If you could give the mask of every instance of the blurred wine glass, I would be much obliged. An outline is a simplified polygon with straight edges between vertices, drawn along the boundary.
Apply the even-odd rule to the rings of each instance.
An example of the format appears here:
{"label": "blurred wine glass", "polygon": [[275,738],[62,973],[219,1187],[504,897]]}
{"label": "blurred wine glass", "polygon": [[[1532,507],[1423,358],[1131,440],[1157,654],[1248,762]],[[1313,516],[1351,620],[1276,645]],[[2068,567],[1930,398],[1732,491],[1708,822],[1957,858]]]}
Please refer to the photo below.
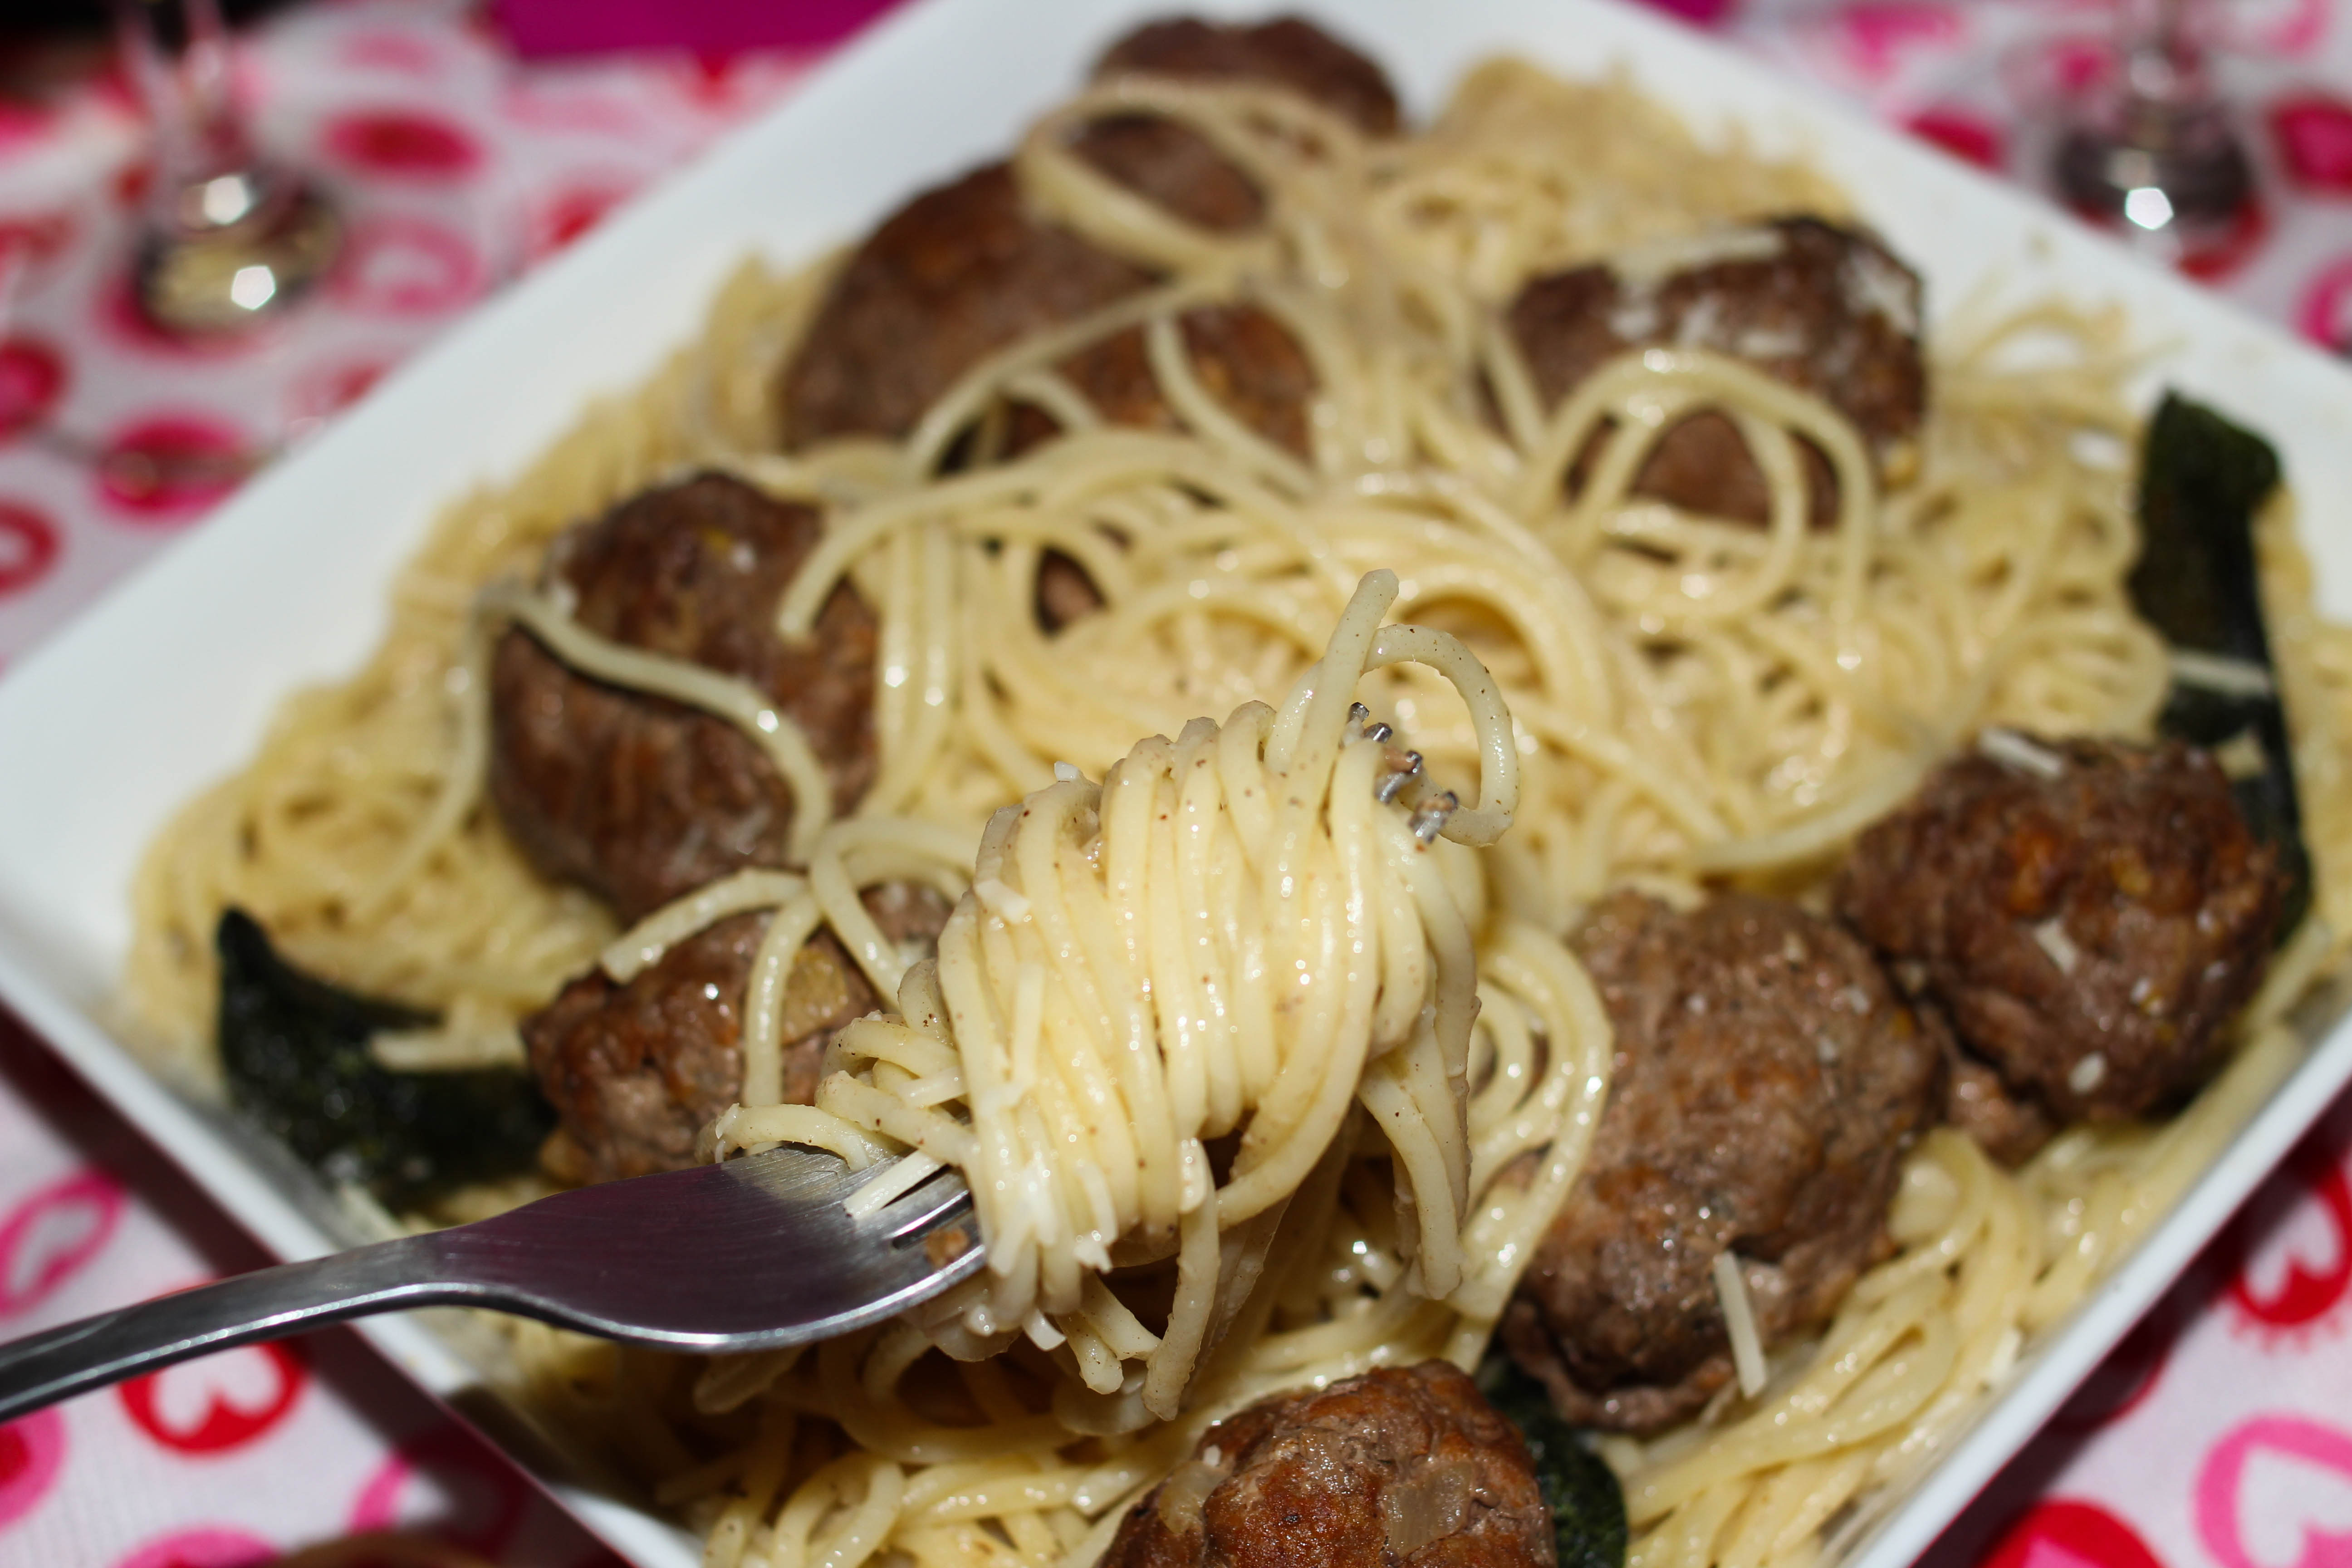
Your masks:
{"label": "blurred wine glass", "polygon": [[2118,0],[2112,70],[2073,108],[2057,145],[2052,173],[2061,197],[2079,212],[2116,226],[2177,263],[2193,264],[2199,252],[2226,244],[2250,218],[2257,196],[2254,172],[2209,70],[2201,0]]}
{"label": "blurred wine glass", "polygon": [[341,244],[343,226],[333,206],[296,173],[258,154],[236,99],[229,44],[217,0],[113,0],[124,66],[155,128],[153,174],[142,225],[133,275],[139,305],[151,321],[166,331],[193,336],[234,332],[252,327],[298,301],[327,271]]}

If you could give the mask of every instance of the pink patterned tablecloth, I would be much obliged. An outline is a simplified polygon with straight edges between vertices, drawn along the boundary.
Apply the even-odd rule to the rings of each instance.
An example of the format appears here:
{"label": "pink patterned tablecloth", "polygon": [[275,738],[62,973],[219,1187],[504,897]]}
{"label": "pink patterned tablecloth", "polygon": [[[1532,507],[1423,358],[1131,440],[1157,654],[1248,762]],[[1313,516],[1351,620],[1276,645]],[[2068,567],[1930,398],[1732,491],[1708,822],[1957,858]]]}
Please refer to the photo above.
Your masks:
{"label": "pink patterned tablecloth", "polygon": [[[407,353],[792,83],[804,57],[651,57],[518,65],[472,8],[455,0],[352,0],[297,7],[246,37],[238,66],[264,141],[322,173],[352,216],[351,251],[298,328],[226,348],[191,349],[154,336],[128,310],[122,253],[142,169],[142,134],[121,92],[103,82],[40,110],[0,104],[0,670],[207,510],[243,469],[299,441]],[[2352,1099],[2326,1120],[2119,1352],[1936,1550],[1937,1568],[2352,1568]],[[353,1533],[393,1528],[435,1536],[497,1563],[572,1568],[611,1557],[346,1331],[216,1356],[0,1428],[0,1564],[228,1568]],[[0,1336],[15,1335],[265,1260],[258,1249],[6,1016],[0,1014]],[[2084,81],[2105,0],[1659,0],[1698,26],[1977,162],[2031,180],[2052,102]],[[2326,343],[2352,336],[2352,19],[2328,0],[2221,0],[2223,81],[2245,110],[2269,198],[2206,280],[2252,309]],[[215,456],[197,479],[158,484],[153,457]]]}

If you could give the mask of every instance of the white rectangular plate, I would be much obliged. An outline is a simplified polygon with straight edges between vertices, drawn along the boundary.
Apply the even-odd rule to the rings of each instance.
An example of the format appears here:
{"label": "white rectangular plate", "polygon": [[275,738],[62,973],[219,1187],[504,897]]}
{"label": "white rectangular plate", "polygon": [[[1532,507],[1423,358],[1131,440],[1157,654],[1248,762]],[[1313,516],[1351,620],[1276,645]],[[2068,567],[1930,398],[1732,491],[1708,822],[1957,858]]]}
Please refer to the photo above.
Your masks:
{"label": "white rectangular plate", "polygon": [[[219,1201],[284,1258],[315,1256],[337,1245],[317,1192],[148,1077],[100,1022],[128,937],[128,891],[138,854],[176,805],[251,753],[270,710],[292,687],[349,672],[382,634],[387,585],[439,506],[476,485],[512,477],[596,395],[628,388],[693,332],[719,280],[749,252],[794,261],[856,235],[917,188],[1008,149],[1024,122],[1071,89],[1106,41],[1171,0],[929,0],[891,17],[821,71],[793,99],[406,367],[314,445],[252,483],[199,531],[0,680],[0,994]],[[2162,348],[2147,389],[2167,381],[2262,429],[2282,450],[2330,612],[2352,615],[2352,527],[2328,507],[2352,493],[2352,379],[2326,359],[2168,276],[2147,269],[2038,205],[1643,14],[1589,0],[1316,0],[1305,6],[1381,60],[1423,117],[1477,58],[1513,50],[1574,77],[1621,68],[1711,136],[1737,127],[1765,151],[1804,153],[1853,192],[1863,215],[1927,276],[1931,310],[1990,286],[2011,299],[2053,294],[2126,307],[2141,341]],[[2000,1398],[1849,1561],[1849,1568],[1905,1568],[2088,1372],[2352,1076],[2352,1029],[2337,1028],[2272,1100],[2158,1233],[2028,1363]],[[699,1552],[676,1526],[578,1482],[564,1460],[517,1437],[518,1456],[614,1546],[648,1568],[688,1568]],[[440,1330],[420,1320],[374,1319],[365,1331],[432,1392],[454,1397],[480,1381]]]}

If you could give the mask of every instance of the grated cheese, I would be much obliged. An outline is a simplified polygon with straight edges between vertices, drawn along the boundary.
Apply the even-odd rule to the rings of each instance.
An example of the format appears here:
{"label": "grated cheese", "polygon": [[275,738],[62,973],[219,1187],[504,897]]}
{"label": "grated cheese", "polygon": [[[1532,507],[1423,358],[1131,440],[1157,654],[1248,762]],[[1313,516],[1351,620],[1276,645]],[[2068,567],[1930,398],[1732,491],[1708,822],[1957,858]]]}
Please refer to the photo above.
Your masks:
{"label": "grated cheese", "polygon": [[2253,698],[2273,697],[2277,689],[2270,669],[2252,660],[2191,649],[2174,647],[2167,650],[2172,679],[2179,684],[2229,695]]}
{"label": "grated cheese", "polygon": [[2211,749],[2211,755],[2225,775],[2234,781],[2262,776],[2269,771],[2269,758],[2259,738],[2251,728],[2242,731]]}
{"label": "grated cheese", "polygon": [[2063,973],[2070,975],[2074,972],[2080,958],[2079,950],[2065,929],[2063,917],[2053,917],[2031,928],[2035,941]]}
{"label": "grated cheese", "polygon": [[1727,1250],[1717,1255],[1713,1265],[1714,1282],[1725,1317],[1739,1386],[1744,1396],[1753,1398],[1763,1391],[1768,1380],[1768,1368],[1753,1310],[1738,1256]]}
{"label": "grated cheese", "polygon": [[1990,727],[1979,732],[1977,744],[1979,752],[2004,764],[2050,779],[2061,778],[2066,770],[2063,756],[2013,730]]}
{"label": "grated cheese", "polygon": [[2081,1058],[2068,1075],[2068,1085],[2076,1094],[2086,1094],[2094,1090],[2105,1076],[2106,1065],[2103,1053],[2094,1052]]}

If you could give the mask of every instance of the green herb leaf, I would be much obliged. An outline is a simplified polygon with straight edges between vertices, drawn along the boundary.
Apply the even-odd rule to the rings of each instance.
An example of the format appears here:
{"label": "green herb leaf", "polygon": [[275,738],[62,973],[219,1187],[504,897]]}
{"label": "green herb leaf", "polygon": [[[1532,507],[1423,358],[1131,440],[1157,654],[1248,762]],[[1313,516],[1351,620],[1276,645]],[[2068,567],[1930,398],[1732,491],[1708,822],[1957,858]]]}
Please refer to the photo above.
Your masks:
{"label": "green herb leaf", "polygon": [[1559,1568],[1623,1568],[1628,1552],[1628,1523],[1622,1489],[1613,1471],[1554,1410],[1543,1387],[1498,1350],[1480,1366],[1475,1382],[1496,1409],[1518,1427],[1533,1458],[1535,1473],[1554,1521]]}
{"label": "green herb leaf", "polygon": [[[2209,408],[2168,392],[2147,427],[2137,509],[2143,548],[2127,582],[2136,609],[2173,648],[2270,670],[2272,659],[2261,600],[2254,524],[2283,477],[2279,458],[2266,440]],[[2263,773],[2233,781],[2233,792],[2253,834],[2275,847],[2289,880],[2278,931],[2282,942],[2294,931],[2309,904],[2309,871],[2284,713],[2275,694],[2223,691],[2186,680],[2174,682],[2158,721],[2160,733],[2210,749],[2251,734],[2267,763]]]}
{"label": "green herb leaf", "polygon": [[465,1184],[530,1170],[555,1117],[529,1074],[495,1069],[406,1073],[385,1069],[369,1054],[369,1041],[379,1032],[430,1026],[434,1016],[399,1005],[352,995],[294,968],[277,954],[262,927],[241,910],[229,910],[221,917],[215,938],[221,973],[218,1040],[232,1101],[330,1180],[362,1184],[389,1205],[408,1205]]}

